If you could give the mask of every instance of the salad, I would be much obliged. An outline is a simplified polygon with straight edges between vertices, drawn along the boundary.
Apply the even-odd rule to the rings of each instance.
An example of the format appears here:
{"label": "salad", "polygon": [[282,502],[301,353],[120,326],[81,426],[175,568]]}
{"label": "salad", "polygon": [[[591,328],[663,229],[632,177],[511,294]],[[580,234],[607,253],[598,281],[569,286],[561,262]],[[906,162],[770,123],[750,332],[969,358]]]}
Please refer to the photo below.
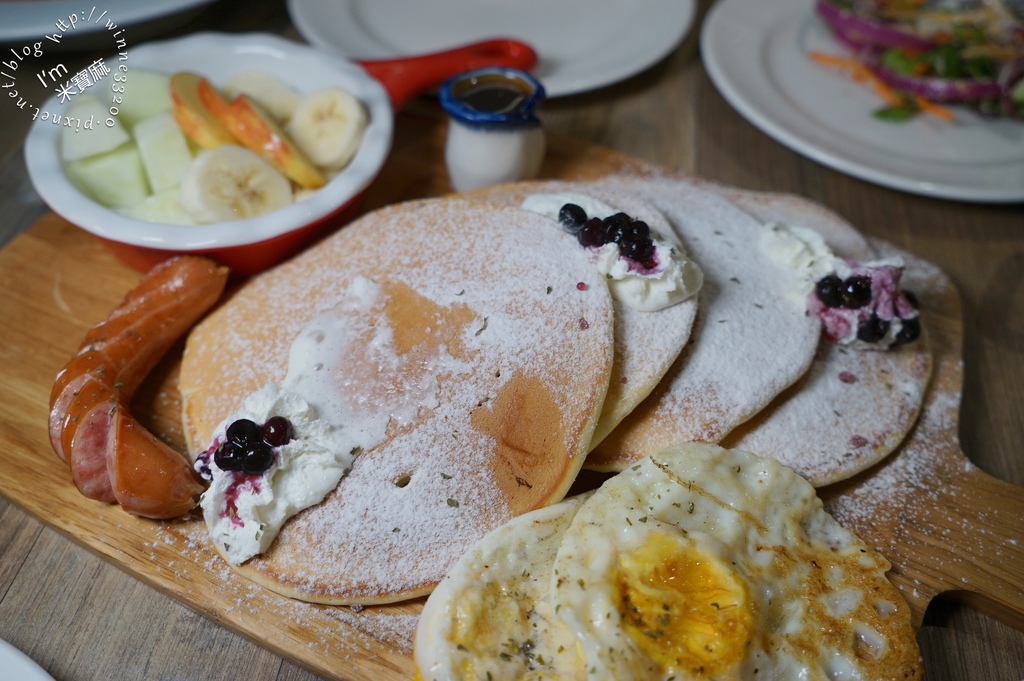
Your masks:
{"label": "salad", "polygon": [[843,70],[856,80],[872,87],[884,104],[873,113],[876,117],[900,122],[923,112],[951,122],[956,116],[947,104],[967,105],[986,115],[1003,116],[1024,121],[1024,0],[817,0],[815,9],[849,53],[841,55],[811,52],[809,58],[826,67]]}

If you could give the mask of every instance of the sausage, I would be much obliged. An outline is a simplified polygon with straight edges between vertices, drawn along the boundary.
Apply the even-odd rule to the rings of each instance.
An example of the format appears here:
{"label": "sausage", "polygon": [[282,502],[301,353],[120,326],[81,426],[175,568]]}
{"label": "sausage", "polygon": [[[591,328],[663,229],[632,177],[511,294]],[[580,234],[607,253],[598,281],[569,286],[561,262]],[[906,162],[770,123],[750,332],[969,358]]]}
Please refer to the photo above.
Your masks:
{"label": "sausage", "polygon": [[168,350],[220,299],[227,281],[227,270],[200,256],[177,256],[155,266],[106,319],[88,331],[79,351],[56,376],[50,399],[49,431],[52,448],[70,467],[72,479],[83,496],[106,502],[117,502],[130,513],[153,518],[171,518],[189,512],[204,487],[186,458],[154,437],[131,415],[130,404],[136,389]]}

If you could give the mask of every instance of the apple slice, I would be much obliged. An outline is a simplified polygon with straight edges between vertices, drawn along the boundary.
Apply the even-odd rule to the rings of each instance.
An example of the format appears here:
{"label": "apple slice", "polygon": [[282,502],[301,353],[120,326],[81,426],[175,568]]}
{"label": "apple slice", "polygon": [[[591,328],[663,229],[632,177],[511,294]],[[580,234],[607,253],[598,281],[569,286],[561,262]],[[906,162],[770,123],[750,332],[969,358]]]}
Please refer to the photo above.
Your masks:
{"label": "apple slice", "polygon": [[[199,100],[202,106],[226,129],[225,119],[230,106],[230,104],[216,87],[208,79],[202,78],[195,85]],[[237,143],[237,139],[235,141],[231,143]]]}
{"label": "apple slice", "polygon": [[286,176],[296,182],[299,186],[310,189],[322,187],[327,181],[323,174],[293,142],[268,112],[246,95],[238,95],[226,109],[217,111],[224,127],[244,145],[262,156],[276,167]]}
{"label": "apple slice", "polygon": [[249,96],[264,108],[280,123],[286,123],[291,117],[300,99],[300,95],[288,85],[263,71],[254,70],[238,73],[224,84],[223,89],[225,96],[232,99],[242,94]]}
{"label": "apple slice", "polygon": [[205,78],[192,73],[182,72],[172,76],[170,82],[171,97],[174,104],[173,110],[175,118],[187,136],[202,148],[213,148],[226,144],[232,144],[237,142],[220,121],[217,115],[206,106],[200,93],[201,88],[213,89]]}

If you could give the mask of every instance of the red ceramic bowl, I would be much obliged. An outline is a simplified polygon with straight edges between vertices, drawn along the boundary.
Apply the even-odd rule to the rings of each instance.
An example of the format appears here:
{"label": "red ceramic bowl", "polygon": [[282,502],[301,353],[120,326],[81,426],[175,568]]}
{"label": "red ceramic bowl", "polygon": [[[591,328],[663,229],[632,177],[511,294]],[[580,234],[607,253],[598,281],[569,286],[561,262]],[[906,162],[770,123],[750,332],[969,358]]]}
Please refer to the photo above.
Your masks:
{"label": "red ceramic bowl", "polygon": [[[370,117],[360,148],[349,165],[308,199],[259,217],[209,225],[186,226],[137,221],[99,204],[77,189],[64,172],[58,149],[60,126],[37,118],[26,139],[25,152],[29,175],[38,193],[56,214],[100,238],[123,262],[144,271],[171,255],[186,253],[209,255],[242,276],[256,273],[289,257],[316,238],[348,221],[358,212],[361,194],[378,174],[391,147],[394,112],[411,97],[436,86],[453,74],[493,63],[527,69],[533,66],[537,57],[529,46],[509,40],[494,40],[429,55],[396,60],[355,63],[273,35],[200,33],[173,40],[149,43],[131,50],[127,78],[131,79],[131,68],[165,72],[193,71],[219,85],[241,70],[261,70],[286,82],[302,94],[336,85],[350,92],[364,104]],[[55,96],[41,108],[45,111],[59,112],[61,107]]]}

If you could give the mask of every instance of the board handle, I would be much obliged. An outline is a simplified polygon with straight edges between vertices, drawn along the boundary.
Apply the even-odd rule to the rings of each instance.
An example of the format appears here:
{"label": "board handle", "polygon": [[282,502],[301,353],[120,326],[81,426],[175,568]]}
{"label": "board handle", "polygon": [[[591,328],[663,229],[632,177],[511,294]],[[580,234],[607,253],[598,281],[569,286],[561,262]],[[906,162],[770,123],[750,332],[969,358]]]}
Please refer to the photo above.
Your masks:
{"label": "board handle", "polygon": [[1024,631],[1024,488],[997,479],[965,460],[964,467],[954,470],[946,469],[940,473],[941,484],[930,489],[929,494],[918,499],[928,507],[909,511],[903,527],[902,539],[906,569],[892,575],[894,581],[914,607],[915,626],[920,626],[926,606],[936,595],[950,598]]}
{"label": "board handle", "polygon": [[1002,481],[973,466],[962,475],[950,477],[950,498],[947,513],[952,521],[948,537],[952,553],[965,562],[960,573],[967,581],[967,588],[953,584],[947,594],[1018,629],[1024,630],[1024,488]]}

